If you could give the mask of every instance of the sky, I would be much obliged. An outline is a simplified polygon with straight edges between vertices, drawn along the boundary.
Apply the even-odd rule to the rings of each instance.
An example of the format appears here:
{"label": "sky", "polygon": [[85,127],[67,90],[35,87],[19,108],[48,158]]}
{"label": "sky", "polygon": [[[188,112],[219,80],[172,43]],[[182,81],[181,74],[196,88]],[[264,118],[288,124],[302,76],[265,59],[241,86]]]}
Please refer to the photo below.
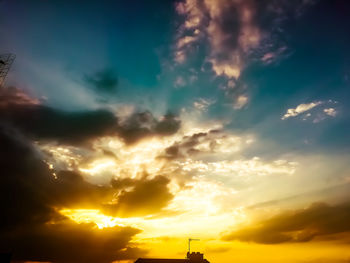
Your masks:
{"label": "sky", "polygon": [[10,53],[17,55],[0,91],[0,193],[1,207],[0,228],[0,252],[12,253],[13,262],[89,263],[134,262],[138,257],[185,258],[188,247],[188,238],[200,239],[191,243],[191,251],[201,251],[211,263],[235,262],[240,263],[350,263],[350,103],[350,2],[345,0],[230,0],[121,1],[2,0],[0,4],[0,55]]}

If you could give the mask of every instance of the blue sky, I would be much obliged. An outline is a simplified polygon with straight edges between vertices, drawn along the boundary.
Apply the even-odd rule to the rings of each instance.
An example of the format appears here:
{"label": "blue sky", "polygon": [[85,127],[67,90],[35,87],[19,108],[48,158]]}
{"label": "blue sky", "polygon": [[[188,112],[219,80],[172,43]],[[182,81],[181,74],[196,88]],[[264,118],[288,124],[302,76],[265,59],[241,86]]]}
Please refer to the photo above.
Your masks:
{"label": "blue sky", "polygon": [[[143,107],[161,112],[169,110],[176,111],[191,104],[198,98],[213,100],[215,104],[209,112],[214,118],[229,118],[235,120],[230,127],[243,131],[247,129],[261,129],[264,135],[291,142],[298,148],[298,139],[315,139],[315,146],[336,147],[348,147],[348,128],[347,102],[349,98],[349,52],[347,48],[350,41],[347,29],[349,23],[346,13],[348,6],[343,3],[324,1],[311,5],[297,15],[289,11],[289,15],[279,24],[280,30],[272,36],[271,45],[283,45],[287,50],[274,62],[267,65],[262,63],[257,55],[253,55],[248,59],[239,80],[241,86],[247,86],[244,91],[249,97],[249,103],[242,109],[235,109],[230,106],[231,101],[220,89],[228,79],[223,76],[216,76],[205,60],[210,48],[204,39],[196,44],[186,62],[179,65],[174,62],[174,52],[179,29],[184,18],[176,13],[174,1],[151,1],[147,3],[137,2],[128,4],[89,1],[82,3],[62,3],[58,1],[40,1],[36,4],[23,1],[3,1],[1,5],[2,19],[2,32],[6,37],[2,42],[2,51],[17,53],[17,58],[12,76],[8,80],[8,85],[26,85],[34,95],[47,97],[46,103],[62,109],[76,109],[88,107],[105,107],[95,103],[101,94],[85,94],[86,98],[77,98],[82,92],[91,93],[84,81],[84,76],[106,70],[112,71],[119,80],[117,89],[109,96],[120,102],[139,103]],[[328,119],[318,124],[293,120],[283,122],[279,118],[287,108],[292,108],[302,103],[309,103],[317,100],[333,100],[338,102],[339,114],[336,119]],[[193,82],[183,80],[179,86],[175,80],[188,78],[193,74]],[[47,76],[54,74],[55,81]],[[40,73],[41,67],[46,71]]]}

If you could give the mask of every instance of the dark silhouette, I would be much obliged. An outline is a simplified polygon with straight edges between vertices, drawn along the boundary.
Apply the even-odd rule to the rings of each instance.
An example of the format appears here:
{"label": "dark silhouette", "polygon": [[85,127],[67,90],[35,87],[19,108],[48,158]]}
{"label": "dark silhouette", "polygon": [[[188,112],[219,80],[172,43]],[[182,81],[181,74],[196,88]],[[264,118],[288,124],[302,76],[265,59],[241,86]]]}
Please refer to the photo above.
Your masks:
{"label": "dark silhouette", "polygon": [[3,263],[9,263],[11,262],[12,254],[10,253],[0,253],[0,262]]}
{"label": "dark silhouette", "polygon": [[140,258],[135,261],[135,263],[210,263],[208,260],[204,259],[204,254],[197,252],[188,253],[190,252],[187,253],[187,258],[185,259],[171,259],[151,258]]}
{"label": "dark silhouette", "polygon": [[1,88],[4,83],[5,79],[10,69],[12,64],[16,57],[14,54],[10,54],[10,53],[8,54],[1,54],[0,57],[0,86]]}

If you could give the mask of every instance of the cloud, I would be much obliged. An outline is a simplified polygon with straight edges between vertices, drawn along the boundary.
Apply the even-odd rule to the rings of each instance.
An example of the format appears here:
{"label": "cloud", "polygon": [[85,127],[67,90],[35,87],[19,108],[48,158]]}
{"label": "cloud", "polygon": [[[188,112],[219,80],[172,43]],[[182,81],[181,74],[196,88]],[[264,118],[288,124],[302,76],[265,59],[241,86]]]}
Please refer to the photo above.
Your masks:
{"label": "cloud", "polygon": [[202,112],[206,112],[211,105],[215,103],[215,100],[206,99],[202,98],[200,98],[194,102],[193,105],[198,111]]}
{"label": "cloud", "polygon": [[327,108],[323,110],[328,116],[335,117],[336,116],[338,112],[333,108]]}
{"label": "cloud", "polygon": [[105,70],[97,72],[97,73],[90,75],[85,75],[84,80],[97,92],[113,94],[117,91],[118,83],[118,79],[116,75],[113,71],[109,69],[105,69]]}
{"label": "cloud", "polygon": [[121,124],[118,130],[118,134],[123,138],[126,143],[133,143],[145,137],[153,136],[157,135],[160,136],[164,136],[171,135],[175,133],[179,130],[181,122],[174,114],[169,113],[165,115],[161,118],[157,119],[148,111],[134,113]]}
{"label": "cloud", "polygon": [[38,105],[41,103],[38,99],[34,98],[31,97],[20,89],[19,89],[15,87],[10,87],[8,88],[2,88],[1,92],[0,93],[0,108],[5,108],[11,105]]}
{"label": "cloud", "polygon": [[182,28],[183,34],[178,38],[177,47],[177,54],[183,55],[181,60],[185,60],[186,49],[203,35],[206,36],[211,48],[208,59],[211,62],[213,71],[218,75],[226,75],[227,77],[236,79],[240,76],[244,63],[244,57],[250,50],[258,45],[261,38],[261,34],[260,30],[254,21],[255,5],[250,1],[241,2],[219,1],[198,1],[188,0],[177,4],[177,12],[185,16],[185,21]]}
{"label": "cloud", "polygon": [[250,65],[260,60],[264,66],[285,58],[291,53],[285,41],[283,26],[286,20],[300,16],[313,2],[307,1],[268,1],[248,0],[244,1],[226,0],[211,1],[205,0],[185,0],[176,2],[176,10],[182,20],[177,32],[174,48],[174,60],[180,65],[186,62],[200,64],[202,71],[210,71],[223,82],[227,82],[225,93],[234,109],[242,109],[250,99],[244,89],[238,87],[243,86],[241,76],[245,69]]}
{"label": "cloud", "polygon": [[62,143],[80,144],[99,136],[116,133],[118,127],[117,124],[117,118],[110,112],[103,110],[90,111],[72,112],[67,112],[54,109],[44,105],[30,105],[10,105],[5,108],[0,108],[0,118],[2,122],[15,127],[19,129],[27,135],[37,140],[56,140]]}
{"label": "cloud", "polygon": [[182,158],[189,158],[191,155],[193,159],[194,155],[210,153],[210,154],[227,153],[232,153],[240,150],[244,143],[240,137],[227,134],[221,130],[210,130],[207,132],[201,132],[193,134],[189,136],[185,136],[170,146],[166,148],[164,156],[171,159]]}
{"label": "cloud", "polygon": [[321,101],[317,101],[315,102],[314,102],[303,104],[298,105],[296,108],[292,108],[288,109],[286,113],[283,115],[281,119],[284,120],[291,117],[295,117],[302,113],[306,112],[319,105],[323,103]]}
{"label": "cloud", "polygon": [[173,196],[170,192],[167,186],[170,181],[167,177],[160,175],[148,180],[147,175],[139,179],[124,178],[122,179],[114,179],[112,182],[113,187],[119,191],[115,204],[109,204],[104,206],[104,213],[119,217],[142,216],[160,212],[173,198]]}
{"label": "cloud", "polygon": [[229,78],[238,79],[246,66],[253,57],[260,56],[262,61],[267,64],[281,56],[287,48],[276,36],[281,33],[281,25],[284,20],[291,16],[296,16],[301,14],[300,10],[303,10],[312,3],[305,1],[301,2],[277,1],[262,2],[253,0],[239,1],[222,0],[218,1],[186,0],[177,3],[176,7],[177,13],[184,17],[184,21],[179,29],[175,53],[175,60],[179,63],[183,63],[186,59],[186,57],[193,49],[194,44],[203,41],[209,44],[208,54],[206,60],[212,64],[212,69],[216,75],[222,75]]}
{"label": "cloud", "polygon": [[286,46],[281,46],[281,47],[274,51],[271,51],[266,53],[261,57],[261,61],[266,65],[271,64],[277,61],[282,58],[284,58],[289,55],[286,53],[288,49]]}
{"label": "cloud", "polygon": [[76,172],[70,171],[61,171],[57,173],[54,184],[50,188],[51,195],[55,196],[55,207],[60,208],[79,208],[81,209],[88,208],[92,209],[101,207],[102,204],[112,200],[115,192],[111,187],[105,186],[99,186],[85,181],[81,175]]}
{"label": "cloud", "polygon": [[257,157],[250,159],[242,159],[230,161],[225,160],[221,161],[206,162],[199,160],[195,160],[187,159],[183,162],[181,164],[183,170],[191,174],[203,174],[209,175],[211,174],[223,176],[243,176],[254,177],[258,176],[279,175],[283,174],[286,175],[290,175],[294,174],[296,169],[297,163],[293,162],[289,162],[285,160],[278,160],[271,162],[265,162],[261,160]]}
{"label": "cloud", "polygon": [[98,230],[94,224],[77,224],[57,212],[60,207],[73,207],[78,204],[87,204],[94,206],[103,201],[105,197],[112,193],[107,188],[87,183],[77,174],[71,173],[61,173],[55,178],[46,163],[41,160],[39,154],[24,137],[12,129],[0,126],[0,142],[2,149],[0,156],[1,173],[0,180],[0,195],[2,214],[0,220],[1,248],[8,251],[13,251],[13,259],[20,261],[80,262],[109,262],[120,259],[132,259],[145,252],[130,245],[131,238],[140,231],[130,227],[117,227],[110,229]]}
{"label": "cloud", "polygon": [[134,113],[119,120],[112,112],[105,110],[90,110],[75,112],[69,112],[55,109],[40,103],[36,100],[31,98],[21,91],[16,88],[11,90],[4,90],[0,92],[0,121],[21,130],[25,134],[35,140],[55,140],[60,143],[77,145],[85,143],[102,136],[115,135],[120,136],[126,143],[133,143],[147,136],[166,136],[175,133],[180,127],[180,121],[174,114],[168,113],[157,119],[148,111]]}
{"label": "cloud", "polygon": [[88,263],[98,262],[107,263],[118,260],[129,259],[134,259],[145,254],[145,251],[138,248],[129,246],[132,237],[140,231],[129,227],[124,228],[118,227],[103,229],[96,229],[93,224],[77,224],[69,220],[64,220],[54,224],[43,224],[26,228],[17,233],[2,233],[2,240],[1,244],[2,248],[9,247],[13,252],[12,259],[16,261],[38,261],[64,263],[77,263],[81,262]]}
{"label": "cloud", "polygon": [[288,109],[286,113],[281,117],[282,121],[292,117],[296,117],[301,116],[302,121],[312,120],[313,123],[317,123],[326,119],[330,117],[335,117],[338,115],[338,111],[336,107],[338,103],[337,101],[329,100],[325,101],[317,101],[309,103],[299,104],[296,108],[292,108]]}
{"label": "cloud", "polygon": [[246,95],[239,95],[234,103],[233,107],[235,108],[233,109],[241,109],[248,103],[249,99]]}
{"label": "cloud", "polygon": [[348,237],[350,236],[350,227],[348,223],[350,220],[350,203],[344,203],[331,206],[324,203],[316,203],[307,208],[299,210],[282,212],[268,219],[252,223],[252,224],[234,231],[224,236],[223,239],[227,241],[238,240],[245,242],[252,242],[266,244],[275,244],[291,242],[310,242],[315,239],[330,240],[334,237],[331,236],[343,234]]}

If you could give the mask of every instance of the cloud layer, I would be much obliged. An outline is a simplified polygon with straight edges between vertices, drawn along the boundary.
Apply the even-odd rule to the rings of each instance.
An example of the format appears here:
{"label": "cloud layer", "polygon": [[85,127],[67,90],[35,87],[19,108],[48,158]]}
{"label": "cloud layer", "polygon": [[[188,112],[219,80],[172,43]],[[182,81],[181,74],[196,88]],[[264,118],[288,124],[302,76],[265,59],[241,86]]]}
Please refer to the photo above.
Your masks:
{"label": "cloud layer", "polygon": [[227,80],[224,86],[225,93],[232,102],[235,109],[241,109],[246,105],[249,99],[245,86],[240,79],[243,72],[250,64],[260,61],[264,65],[268,65],[287,56],[289,52],[287,45],[283,40],[283,24],[287,19],[299,17],[312,1],[286,1],[226,0],[211,1],[203,0],[186,0],[176,3],[176,10],[183,20],[178,30],[174,52],[174,60],[181,65],[197,54],[205,55],[201,58],[202,63],[201,72],[209,67],[215,76],[220,76]]}
{"label": "cloud layer", "polygon": [[12,130],[1,126],[0,133],[0,140],[2,147],[0,162],[2,168],[0,180],[0,199],[2,203],[2,212],[4,216],[0,218],[1,244],[2,249],[13,253],[14,260],[24,260],[60,262],[109,262],[117,259],[134,258],[143,251],[136,248],[131,248],[129,243],[131,239],[140,230],[128,227],[116,227],[108,231],[102,230],[96,230],[95,224],[79,225],[58,213],[59,207],[94,206],[112,193],[108,189],[87,183],[78,174],[66,173],[59,174],[57,180],[52,176],[49,169],[32,147],[23,137]]}
{"label": "cloud layer", "polygon": [[316,203],[305,209],[281,213],[269,219],[256,222],[250,226],[244,227],[238,230],[224,236],[223,239],[229,241],[234,240],[238,240],[246,242],[252,242],[266,244],[275,244],[291,242],[308,242],[316,239],[327,240],[340,239],[345,239],[345,242],[348,242],[350,237],[350,227],[348,223],[350,219],[350,203],[345,203],[331,206],[324,203]]}

